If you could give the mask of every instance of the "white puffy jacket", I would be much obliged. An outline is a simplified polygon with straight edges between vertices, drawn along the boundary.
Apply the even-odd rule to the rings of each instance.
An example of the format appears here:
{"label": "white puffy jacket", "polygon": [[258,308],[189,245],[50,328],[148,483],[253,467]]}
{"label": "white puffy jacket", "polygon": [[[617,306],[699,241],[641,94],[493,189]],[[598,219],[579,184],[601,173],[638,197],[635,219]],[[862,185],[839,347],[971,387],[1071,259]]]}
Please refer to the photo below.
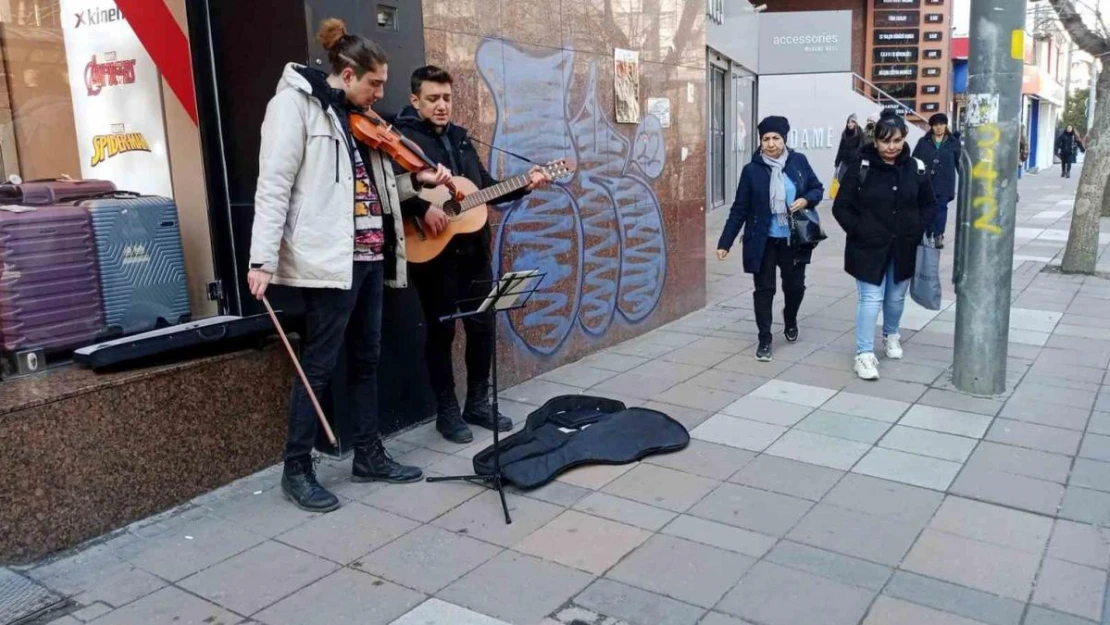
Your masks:
{"label": "white puffy jacket", "polygon": [[[351,285],[354,247],[354,175],[345,131],[333,107],[325,107],[302,72],[313,71],[293,62],[286,66],[274,97],[269,101],[261,131],[260,167],[255,197],[250,264],[273,274],[272,283],[297,287],[350,289]],[[398,289],[407,286],[406,263],[400,201],[416,196],[415,181],[410,173],[396,175],[390,161],[381,152],[370,150],[369,165],[381,199],[387,229],[392,224],[396,243],[393,254],[387,254],[387,285]]]}

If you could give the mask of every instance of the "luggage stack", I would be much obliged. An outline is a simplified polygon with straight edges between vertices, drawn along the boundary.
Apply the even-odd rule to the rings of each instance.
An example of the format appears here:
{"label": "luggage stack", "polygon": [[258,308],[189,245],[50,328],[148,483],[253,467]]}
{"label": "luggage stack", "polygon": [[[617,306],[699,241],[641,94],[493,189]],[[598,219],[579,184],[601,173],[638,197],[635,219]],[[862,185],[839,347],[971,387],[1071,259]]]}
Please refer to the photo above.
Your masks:
{"label": "luggage stack", "polygon": [[107,337],[126,335],[188,321],[190,309],[177,209],[172,199],[117,191],[112,182],[96,180],[51,180],[0,184],[0,352],[10,355],[21,351],[43,349],[48,353],[67,352]]}

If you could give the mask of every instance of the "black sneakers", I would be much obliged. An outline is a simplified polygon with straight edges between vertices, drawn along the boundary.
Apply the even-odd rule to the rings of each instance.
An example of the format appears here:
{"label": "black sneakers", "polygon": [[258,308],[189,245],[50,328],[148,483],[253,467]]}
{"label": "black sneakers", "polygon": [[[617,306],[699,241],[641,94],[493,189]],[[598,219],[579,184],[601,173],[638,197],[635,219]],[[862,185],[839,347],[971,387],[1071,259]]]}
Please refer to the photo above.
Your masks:
{"label": "black sneakers", "polygon": [[797,341],[799,337],[799,331],[797,325],[787,326],[784,331],[784,336],[788,342],[793,343]]}
{"label": "black sneakers", "polygon": [[365,482],[378,481],[394,483],[404,483],[418,481],[423,477],[423,471],[417,467],[401,465],[391,458],[379,438],[367,447],[363,448],[356,447],[352,467],[352,482]]}
{"label": "black sneakers", "polygon": [[460,444],[473,442],[473,433],[463,420],[453,389],[437,398],[437,412],[436,429],[446,440]]}
{"label": "black sneakers", "polygon": [[760,342],[756,354],[756,359],[761,362],[770,362],[773,360],[771,343],[769,342]]}
{"label": "black sneakers", "polygon": [[340,503],[337,497],[319,484],[316,477],[312,457],[286,460],[281,483],[282,493],[299,508],[309,512],[323,513],[332,511],[340,507]]}

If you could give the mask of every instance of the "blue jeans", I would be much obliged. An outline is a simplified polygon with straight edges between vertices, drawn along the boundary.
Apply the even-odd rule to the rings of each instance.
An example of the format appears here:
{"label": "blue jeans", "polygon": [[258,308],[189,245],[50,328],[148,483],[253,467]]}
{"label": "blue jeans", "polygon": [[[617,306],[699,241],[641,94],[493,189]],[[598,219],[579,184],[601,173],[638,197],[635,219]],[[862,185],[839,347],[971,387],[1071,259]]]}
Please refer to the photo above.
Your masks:
{"label": "blue jeans", "polygon": [[894,277],[894,263],[890,262],[880,286],[857,280],[858,300],[856,317],[857,329],[857,354],[870,353],[874,352],[874,330],[881,307],[883,314],[883,337],[898,334],[900,321],[904,308],[905,298],[911,283],[910,279],[895,284]]}

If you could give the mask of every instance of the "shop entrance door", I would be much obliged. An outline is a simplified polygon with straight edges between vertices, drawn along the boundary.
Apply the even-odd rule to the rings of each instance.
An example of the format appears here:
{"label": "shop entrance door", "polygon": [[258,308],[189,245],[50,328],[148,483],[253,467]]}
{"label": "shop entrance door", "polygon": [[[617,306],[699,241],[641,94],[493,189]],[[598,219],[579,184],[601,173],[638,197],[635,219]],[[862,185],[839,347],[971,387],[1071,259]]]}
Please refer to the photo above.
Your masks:
{"label": "shop entrance door", "polygon": [[725,204],[725,195],[726,155],[725,150],[726,99],[726,70],[716,65],[710,64],[710,177],[710,203],[713,208]]}
{"label": "shop entrance door", "polygon": [[[270,0],[262,11],[258,3],[239,0],[187,0],[191,45],[207,177],[213,243],[222,295],[219,302],[223,313],[245,315],[264,312],[262,305],[251,297],[246,282],[260,144],[259,132],[266,108],[287,62],[298,62],[328,70],[327,58],[314,39],[320,20],[329,17],[344,19],[350,31],[371,37],[386,49],[391,71],[384,101],[374,107],[382,115],[394,115],[409,98],[408,72],[424,63],[422,3],[399,0]],[[427,390],[423,361],[423,331],[419,302],[413,289],[386,289],[381,362],[390,364],[379,371],[381,427],[384,433],[424,420],[435,411]],[[298,292],[273,286],[268,296],[273,306],[286,312],[290,327],[296,328],[304,306]],[[352,436],[344,403],[339,401],[329,412],[345,448]],[[338,387],[347,383],[343,373],[336,382]]]}

